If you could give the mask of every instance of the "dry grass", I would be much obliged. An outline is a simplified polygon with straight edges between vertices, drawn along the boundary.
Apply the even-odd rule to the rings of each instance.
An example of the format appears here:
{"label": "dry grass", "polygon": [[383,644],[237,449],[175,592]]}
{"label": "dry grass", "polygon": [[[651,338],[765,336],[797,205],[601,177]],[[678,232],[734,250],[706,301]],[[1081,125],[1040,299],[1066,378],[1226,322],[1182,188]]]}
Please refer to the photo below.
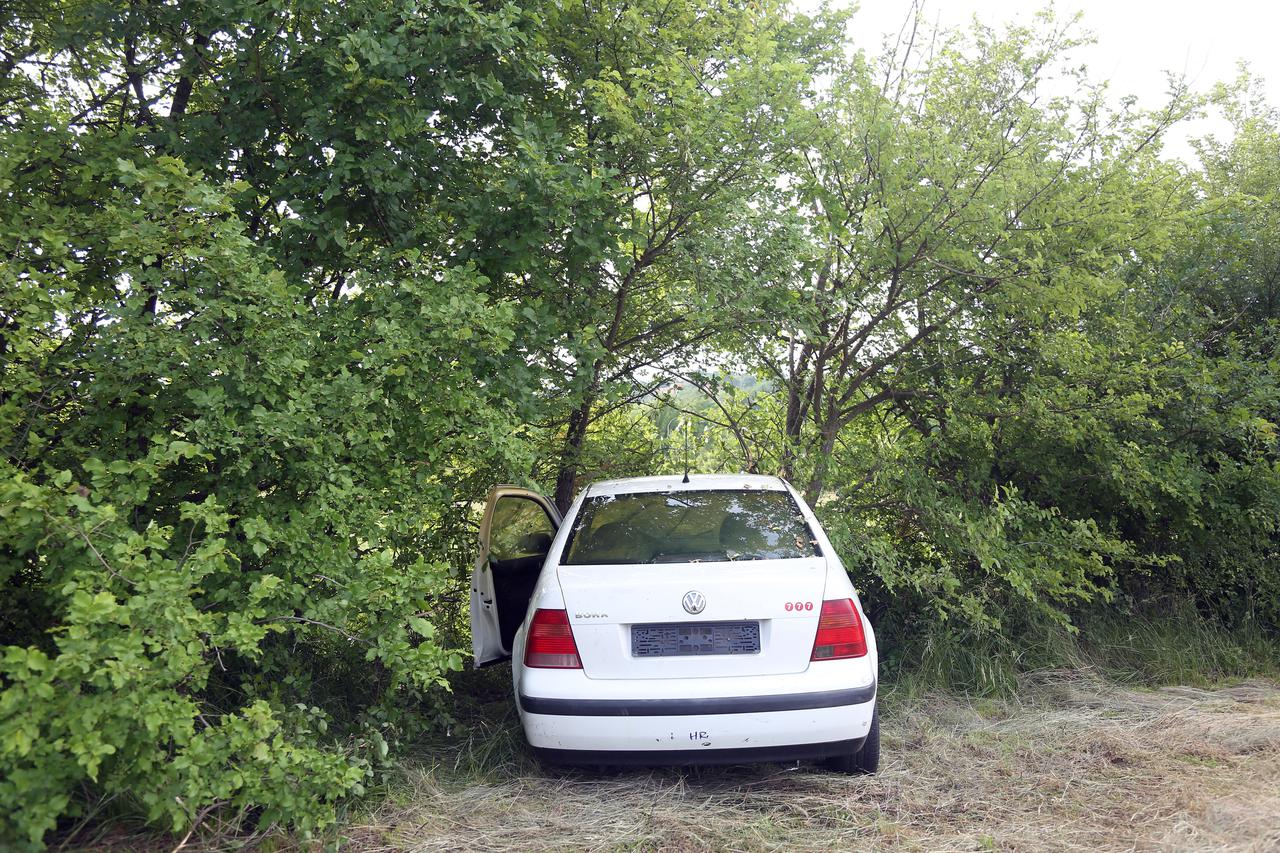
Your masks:
{"label": "dry grass", "polygon": [[882,773],[870,778],[843,777],[810,767],[760,766],[702,770],[628,771],[614,775],[538,768],[505,746],[519,737],[501,699],[492,706],[506,721],[433,760],[410,765],[406,787],[377,810],[346,826],[344,848],[359,851],[698,850],[898,849],[905,850],[1280,850],[1280,685],[1260,680],[1216,690],[1181,688],[1147,691],[1120,688],[1087,673],[1059,671],[1030,679],[1015,702],[935,696],[884,704]]}

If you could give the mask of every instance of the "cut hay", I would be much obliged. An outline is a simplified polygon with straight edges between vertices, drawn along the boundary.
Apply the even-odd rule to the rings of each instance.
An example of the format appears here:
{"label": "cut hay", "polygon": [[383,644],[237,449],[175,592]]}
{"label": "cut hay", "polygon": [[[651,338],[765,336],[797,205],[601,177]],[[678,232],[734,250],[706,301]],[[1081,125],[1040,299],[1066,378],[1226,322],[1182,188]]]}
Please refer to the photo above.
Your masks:
{"label": "cut hay", "polygon": [[905,703],[886,696],[883,708],[884,762],[876,777],[843,777],[806,765],[595,773],[539,767],[517,753],[494,750],[477,766],[475,759],[491,741],[516,741],[510,712],[502,725],[410,766],[400,795],[344,829],[344,849],[364,851],[697,850],[1157,850],[1280,851],[1280,685],[1259,681],[1217,690],[1183,688],[1149,691],[1118,687],[1085,672],[1054,672],[1031,677],[1015,702],[931,695]]}

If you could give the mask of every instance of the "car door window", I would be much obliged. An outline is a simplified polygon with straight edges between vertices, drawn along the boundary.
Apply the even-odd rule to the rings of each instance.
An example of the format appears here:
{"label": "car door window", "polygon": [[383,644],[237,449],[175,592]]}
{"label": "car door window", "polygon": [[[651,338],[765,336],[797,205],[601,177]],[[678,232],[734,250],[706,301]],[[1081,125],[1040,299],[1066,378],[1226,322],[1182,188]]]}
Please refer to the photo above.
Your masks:
{"label": "car door window", "polygon": [[502,497],[494,506],[491,530],[490,557],[493,562],[506,562],[528,557],[545,555],[549,551],[555,531],[554,524],[540,505],[534,501],[523,497]]}

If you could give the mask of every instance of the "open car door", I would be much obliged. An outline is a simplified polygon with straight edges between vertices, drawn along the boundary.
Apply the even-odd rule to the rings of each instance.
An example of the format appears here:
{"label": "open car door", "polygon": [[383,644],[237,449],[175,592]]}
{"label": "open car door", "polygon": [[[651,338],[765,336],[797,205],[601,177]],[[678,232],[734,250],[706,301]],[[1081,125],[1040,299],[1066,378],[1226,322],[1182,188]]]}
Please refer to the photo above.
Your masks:
{"label": "open car door", "polygon": [[490,489],[480,527],[478,556],[472,575],[470,607],[473,650],[476,667],[510,658],[513,639],[524,619],[532,593],[561,520],[560,514],[552,502],[539,493],[511,485],[500,485]]}

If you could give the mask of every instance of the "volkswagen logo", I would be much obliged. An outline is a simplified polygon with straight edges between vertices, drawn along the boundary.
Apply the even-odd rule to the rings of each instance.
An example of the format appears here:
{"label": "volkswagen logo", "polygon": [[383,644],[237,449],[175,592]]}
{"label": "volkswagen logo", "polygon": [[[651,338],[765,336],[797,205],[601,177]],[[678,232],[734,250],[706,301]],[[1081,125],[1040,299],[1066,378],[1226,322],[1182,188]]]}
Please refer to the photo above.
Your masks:
{"label": "volkswagen logo", "polygon": [[682,600],[683,609],[687,612],[695,615],[701,613],[705,608],[707,602],[705,597],[701,592],[694,590],[690,590],[684,596]]}

